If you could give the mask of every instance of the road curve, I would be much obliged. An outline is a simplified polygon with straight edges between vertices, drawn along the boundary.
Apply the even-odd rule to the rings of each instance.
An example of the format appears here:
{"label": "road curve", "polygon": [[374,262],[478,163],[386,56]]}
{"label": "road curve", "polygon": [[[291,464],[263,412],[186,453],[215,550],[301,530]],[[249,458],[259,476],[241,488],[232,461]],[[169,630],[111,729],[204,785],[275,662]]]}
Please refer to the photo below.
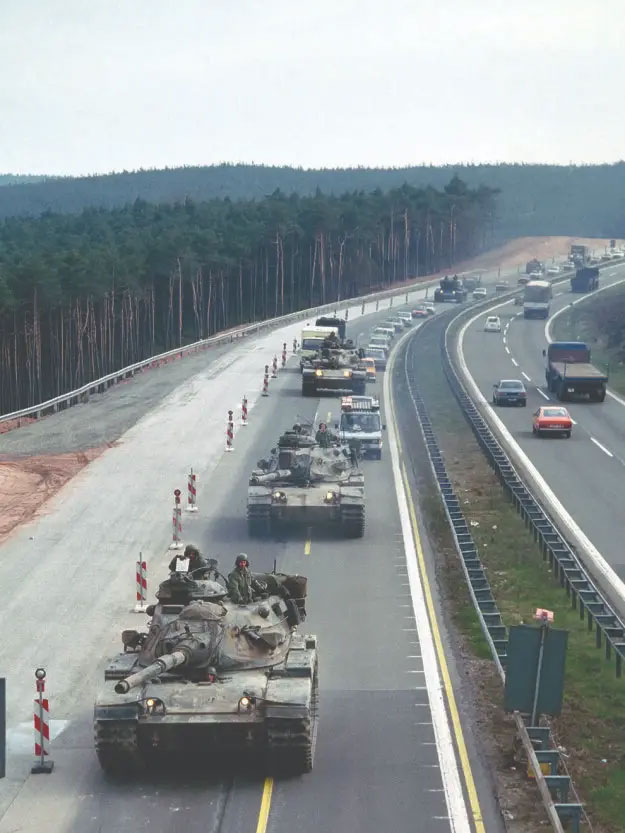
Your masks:
{"label": "road curve", "polygon": [[[478,315],[466,329],[461,347],[469,372],[484,396],[490,403],[493,383],[502,378],[518,378],[524,380],[528,393],[528,408],[495,408],[496,414],[584,533],[620,578],[625,580],[625,557],[620,540],[620,519],[622,515],[622,497],[625,492],[625,408],[623,402],[609,396],[603,403],[565,403],[575,422],[570,440],[556,438],[536,439],[531,432],[532,412],[555,397],[546,389],[542,351],[546,345],[544,320],[524,320],[522,310],[509,301],[496,310],[502,322],[502,333],[484,333],[484,319],[490,310]],[[556,286],[551,311],[552,315],[581,296],[571,293],[567,282]],[[619,265],[601,271],[601,286],[607,286],[625,278],[625,266]]]}
{"label": "road curve", "polygon": [[[367,530],[363,540],[344,540],[327,533],[304,530],[265,541],[250,541],[244,520],[247,478],[256,461],[275,443],[277,432],[298,420],[337,414],[337,398],[302,399],[295,360],[271,385],[270,399],[251,401],[250,425],[236,432],[234,454],[223,455],[223,419],[214,404],[236,401],[256,383],[257,369],[292,332],[286,329],[238,348],[240,353],[223,374],[201,373],[172,393],[51,501],[43,514],[0,547],[0,585],[4,590],[3,632],[10,635],[0,649],[0,663],[9,683],[9,776],[0,786],[0,833],[18,830],[51,833],[120,833],[129,831],[238,833],[259,830],[263,778],[253,774],[213,777],[168,776],[121,784],[105,780],[96,761],[92,746],[91,707],[106,658],[118,650],[120,630],[139,624],[131,612],[134,561],[140,548],[148,556],[150,592],[166,571],[170,489],[182,484],[190,463],[199,471],[198,515],[184,518],[183,534],[227,567],[239,551],[250,553],[254,569],[292,571],[309,576],[309,617],[305,627],[319,636],[321,709],[316,765],[310,776],[275,781],[266,829],[274,833],[336,829],[344,833],[378,833],[382,829],[429,833],[473,830],[461,819],[450,818],[448,784],[443,775],[407,569],[404,539],[387,447],[381,462],[366,462]],[[30,776],[32,669],[41,663],[49,669],[55,769],[51,776]],[[482,807],[490,832],[501,828],[486,788]],[[376,321],[375,315],[349,322],[353,338]],[[487,783],[475,754],[478,784]]]}

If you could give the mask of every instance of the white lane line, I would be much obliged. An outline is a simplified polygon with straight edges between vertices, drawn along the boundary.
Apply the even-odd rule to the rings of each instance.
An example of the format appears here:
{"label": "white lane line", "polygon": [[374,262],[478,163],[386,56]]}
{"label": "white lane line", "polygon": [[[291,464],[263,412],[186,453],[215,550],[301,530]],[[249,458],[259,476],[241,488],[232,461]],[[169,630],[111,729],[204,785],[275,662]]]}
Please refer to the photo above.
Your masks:
{"label": "white lane line", "polygon": [[523,371],[522,372],[522,376],[529,382],[531,382],[531,378]]}
{"label": "white lane line", "polygon": [[502,338],[504,344],[506,344],[506,338],[504,334],[503,340]]}
{"label": "white lane line", "polygon": [[590,438],[593,443],[608,456],[612,458],[613,457],[614,457],[613,453],[611,452],[597,440],[593,437],[591,436]]}
{"label": "white lane line", "polygon": [[513,358],[511,358],[511,360],[514,366],[518,367],[518,362]]}
{"label": "white lane line", "polygon": [[540,388],[536,387],[537,392],[545,399],[550,401],[550,397],[543,392]]}
{"label": "white lane line", "polygon": [[577,425],[578,424],[575,420],[571,418],[571,421],[573,425]]}
{"label": "white lane line", "polygon": [[506,353],[510,355],[510,350],[506,345],[505,349]]}

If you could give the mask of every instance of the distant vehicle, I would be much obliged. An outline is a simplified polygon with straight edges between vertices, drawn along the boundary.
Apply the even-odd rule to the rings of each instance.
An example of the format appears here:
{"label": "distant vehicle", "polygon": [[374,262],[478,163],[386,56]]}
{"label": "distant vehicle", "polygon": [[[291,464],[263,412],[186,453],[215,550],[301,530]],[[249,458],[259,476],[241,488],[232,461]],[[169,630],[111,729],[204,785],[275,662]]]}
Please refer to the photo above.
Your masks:
{"label": "distant vehicle", "polygon": [[373,331],[371,335],[378,336],[384,336],[388,338],[392,341],[395,336],[395,328],[390,326],[386,325],[376,327]]}
{"label": "distant vehicle", "polygon": [[486,332],[501,332],[501,322],[499,316],[488,316],[485,321],[484,330]]}
{"label": "distant vehicle", "polygon": [[382,430],[387,427],[381,423],[378,400],[368,396],[350,396],[342,398],[340,423],[336,426],[339,430],[340,441],[352,447],[356,446],[361,456],[380,460],[382,455]]}
{"label": "distant vehicle", "polygon": [[413,309],[411,314],[413,318],[428,318],[428,311],[423,307],[417,307]]}
{"label": "distant vehicle", "polygon": [[429,301],[425,301],[421,304],[417,306],[422,307],[424,307],[429,315],[434,315],[435,313],[435,306],[433,302]]}
{"label": "distant vehicle", "polygon": [[307,325],[302,331],[301,336],[301,343],[299,352],[300,356],[300,368],[303,364],[303,360],[313,358],[321,348],[324,339],[333,333],[338,336],[338,327],[320,327]]}
{"label": "distant vehicle", "polygon": [[575,275],[570,278],[571,292],[587,292],[596,290],[599,285],[599,269],[595,266],[588,266],[580,268],[576,271]]}
{"label": "distant vehicle", "polygon": [[[565,270],[569,270],[575,268],[575,264],[573,260],[569,259],[563,263],[563,266]],[[592,261],[596,261],[596,258],[591,258]]]}
{"label": "distant vehicle", "polygon": [[537,259],[535,257],[526,263],[526,274],[538,273],[540,275],[544,272],[545,268],[543,263]]}
{"label": "distant vehicle", "polygon": [[384,321],[385,325],[389,327],[393,327],[394,331],[397,333],[401,332],[404,328],[404,324],[400,319],[396,318],[391,318]]}
{"label": "distant vehicle", "polygon": [[411,312],[407,311],[402,311],[397,313],[397,318],[403,322],[404,327],[408,328],[408,327],[412,326],[412,316]]}
{"label": "distant vehicle", "polygon": [[522,306],[523,304],[523,295],[519,294],[516,294],[514,298],[514,305],[517,306]]}
{"label": "distant vehicle", "polygon": [[560,401],[572,399],[577,396],[600,402],[605,400],[608,378],[608,374],[603,372],[591,364],[591,350],[585,342],[552,342],[543,354],[547,359],[545,374],[548,389],[556,394]]}
{"label": "distant vehicle", "polygon": [[434,298],[434,302],[451,302],[462,303],[466,298],[466,292],[464,288],[462,280],[456,275],[452,276],[445,276],[441,278],[439,287],[435,289]]}
{"label": "distant vehicle", "polygon": [[541,280],[529,281],[524,288],[523,306],[524,318],[530,318],[534,317],[543,318],[548,318],[552,296],[552,286],[549,281]]}
{"label": "distant vehicle", "polygon": [[362,358],[362,362],[365,367],[367,375],[367,382],[376,382],[376,368],[375,361],[374,357],[366,355]]}
{"label": "distant vehicle", "polygon": [[509,285],[507,281],[500,281],[495,284],[495,292],[498,294],[508,291],[509,287]]}
{"label": "distant vehicle", "polygon": [[573,244],[570,248],[570,259],[576,267],[580,267],[586,264],[590,257],[590,249],[588,246],[579,244]]}
{"label": "distant vehicle", "polygon": [[566,408],[559,406],[542,406],[533,414],[533,432],[535,436],[539,436],[543,434],[560,434],[570,439],[572,428],[572,420]]}
{"label": "distant vehicle", "polygon": [[478,287],[472,291],[472,295],[473,299],[477,300],[487,297],[487,289],[484,287]]}
{"label": "distant vehicle", "polygon": [[369,339],[369,347],[376,347],[384,351],[385,355],[390,351],[391,347],[391,343],[390,339],[380,335],[371,335]]}
{"label": "distant vehicle", "polygon": [[387,353],[385,349],[377,345],[369,344],[365,349],[367,356],[374,359],[376,370],[385,370],[387,362]]}
{"label": "distant vehicle", "polygon": [[559,275],[560,273],[560,268],[558,265],[554,264],[547,268],[546,273],[548,276],[552,276]]}
{"label": "distant vehicle", "polygon": [[517,286],[522,286],[526,285],[529,281],[530,280],[529,275],[525,274],[520,276],[517,281]]}
{"label": "distant vehicle", "polygon": [[481,274],[477,275],[462,275],[464,289],[468,292],[471,292],[477,288],[481,283]]}
{"label": "distant vehicle", "polygon": [[331,327],[337,329],[340,341],[344,341],[346,336],[346,320],[336,317],[325,316],[317,319],[314,326],[321,327]]}
{"label": "distant vehicle", "polygon": [[494,405],[503,405],[507,404],[514,405],[519,405],[525,407],[527,403],[527,393],[523,382],[519,380],[501,380],[493,385],[492,401]]}

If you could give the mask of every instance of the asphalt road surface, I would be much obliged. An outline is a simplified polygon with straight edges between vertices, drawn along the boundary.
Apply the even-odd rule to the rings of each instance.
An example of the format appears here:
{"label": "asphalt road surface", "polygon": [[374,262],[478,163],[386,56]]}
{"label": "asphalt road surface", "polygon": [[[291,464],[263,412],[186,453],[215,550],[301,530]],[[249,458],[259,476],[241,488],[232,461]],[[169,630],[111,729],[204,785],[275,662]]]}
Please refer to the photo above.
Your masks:
{"label": "asphalt road surface", "polygon": [[[63,488],[36,520],[16,532],[0,549],[0,583],[3,595],[3,638],[0,650],[0,669],[8,678],[9,775],[0,785],[0,833],[125,833],[129,831],[230,833],[257,830],[264,780],[259,774],[167,774],[128,783],[109,782],[99,769],[92,744],[92,705],[106,659],[120,649],[119,631],[142,624],[142,616],[130,612],[134,602],[134,563],[140,550],[147,559],[149,595],[166,573],[172,488],[185,486],[190,464],[199,474],[197,515],[183,517],[183,540],[196,542],[227,571],[238,552],[248,552],[254,570],[271,570],[275,558],[279,571],[304,573],[309,579],[308,619],[304,628],[319,637],[321,708],[315,767],[311,775],[275,781],[267,829],[273,833],[330,830],[352,833],[378,833],[382,829],[428,833],[468,829],[451,821],[407,575],[406,556],[387,446],[381,462],[365,462],[367,527],[363,540],[344,540],[329,530],[303,529],[281,533],[272,540],[249,540],[244,516],[249,470],[275,442],[279,432],[298,420],[337,414],[338,398],[302,398],[296,360],[271,383],[269,399],[258,397],[259,370],[283,339],[290,343],[301,328],[301,323],[207,358],[204,368],[159,400],[155,391],[149,405],[128,385],[136,422],[117,443]],[[33,668],[46,666],[52,719],[54,772],[50,776],[28,774],[32,756]],[[250,424],[236,432],[234,454],[224,454],[224,411],[247,393],[250,400]],[[472,738],[468,739],[488,832],[501,829]],[[20,451],[37,450],[37,439],[70,415],[72,410],[24,429]],[[350,322],[350,335],[357,338],[387,312]],[[74,410],[88,419],[89,405]]]}
{"label": "asphalt road surface", "polygon": [[[489,311],[478,317],[467,329],[464,339],[464,356],[470,372],[484,396],[490,402],[493,383],[502,378],[519,378],[525,383],[528,394],[527,408],[496,407],[496,411],[517,442],[582,530],[618,575],[625,580],[625,555],[620,538],[620,519],[623,513],[623,496],[625,492],[625,403],[609,396],[602,403],[564,402],[575,423],[571,438],[535,438],[532,433],[532,415],[538,407],[558,400],[547,389],[544,376],[545,362],[541,351],[547,346],[544,320],[524,319],[522,309],[509,302],[495,311],[502,321],[502,333],[484,332],[484,320]],[[582,296],[571,293],[568,282],[555,287],[551,315]],[[601,271],[601,288],[625,277],[625,266],[619,265]]]}

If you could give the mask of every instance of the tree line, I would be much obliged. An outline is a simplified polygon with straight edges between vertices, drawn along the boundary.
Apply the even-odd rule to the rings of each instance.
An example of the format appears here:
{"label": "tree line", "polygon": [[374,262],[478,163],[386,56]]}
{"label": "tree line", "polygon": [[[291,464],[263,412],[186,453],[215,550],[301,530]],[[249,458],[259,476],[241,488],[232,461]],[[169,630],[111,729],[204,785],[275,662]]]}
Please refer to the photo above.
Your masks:
{"label": "tree line", "polygon": [[365,293],[408,278],[444,269],[488,246],[492,239],[497,192],[484,186],[472,190],[456,176],[441,190],[404,185],[388,192],[352,192],[336,197],[318,192],[311,197],[286,196],[278,190],[263,200],[234,202],[229,199],[154,205],[143,200],[113,210],[87,209],[76,215],[46,213],[39,218],[8,218],[0,224],[0,413],[5,413],[46,400],[143,358],[211,335],[234,326]]}
{"label": "tree line", "polygon": [[625,207],[622,197],[625,187],[625,162],[598,165],[474,164],[393,168],[302,169],[290,167],[236,164],[135,171],[80,177],[54,177],[38,182],[33,178],[0,187],[0,218],[11,216],[38,216],[45,211],[76,213],[87,207],[117,208],[140,198],[154,203],[182,201],[186,198],[198,201],[229,197],[234,200],[261,199],[277,190],[313,197],[318,189],[327,194],[339,195],[348,192],[398,189],[405,183],[416,188],[433,187],[442,190],[453,175],[457,175],[472,189],[483,185],[501,191],[494,231],[497,242],[522,235],[565,235],[622,237],[625,224]]}

